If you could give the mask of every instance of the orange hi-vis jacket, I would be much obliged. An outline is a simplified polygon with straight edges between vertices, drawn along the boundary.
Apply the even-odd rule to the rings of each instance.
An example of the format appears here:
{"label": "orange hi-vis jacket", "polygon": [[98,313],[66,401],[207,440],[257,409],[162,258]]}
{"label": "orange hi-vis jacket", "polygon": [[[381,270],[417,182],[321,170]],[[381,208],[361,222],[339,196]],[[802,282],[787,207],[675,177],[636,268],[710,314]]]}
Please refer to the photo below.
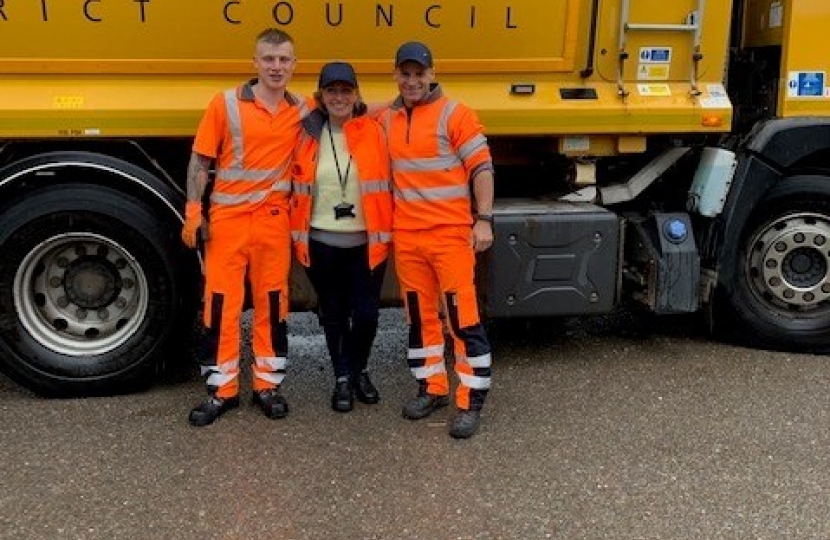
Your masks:
{"label": "orange hi-vis jacket", "polygon": [[393,179],[395,204],[393,224],[395,229],[418,230],[444,225],[469,225],[473,224],[470,182],[481,170],[493,170],[492,160],[482,126],[475,112],[465,105],[444,96],[440,86],[436,83],[424,100],[408,111],[400,97],[386,110],[381,113],[379,118],[387,133]]}
{"label": "orange hi-vis jacket", "polygon": [[[390,173],[387,146],[382,128],[374,119],[361,115],[344,123],[343,131],[360,183],[361,201],[367,230],[369,266],[374,268],[388,257],[391,238],[393,203],[390,182]],[[305,132],[297,153],[292,175],[293,181],[293,191],[290,216],[291,230],[296,258],[305,266],[310,265],[308,244],[313,202],[313,186],[316,178],[318,149],[326,115],[321,110],[314,110],[303,122]]]}
{"label": "orange hi-vis jacket", "polygon": [[308,103],[303,99],[287,91],[276,112],[272,113],[257,102],[252,88],[256,80],[216,95],[209,105],[199,127],[192,151],[217,160],[217,170],[211,198],[210,220],[215,221],[222,217],[251,211],[263,204],[277,204],[287,209],[291,190],[290,171],[296,141],[300,138],[302,120],[308,113]]}

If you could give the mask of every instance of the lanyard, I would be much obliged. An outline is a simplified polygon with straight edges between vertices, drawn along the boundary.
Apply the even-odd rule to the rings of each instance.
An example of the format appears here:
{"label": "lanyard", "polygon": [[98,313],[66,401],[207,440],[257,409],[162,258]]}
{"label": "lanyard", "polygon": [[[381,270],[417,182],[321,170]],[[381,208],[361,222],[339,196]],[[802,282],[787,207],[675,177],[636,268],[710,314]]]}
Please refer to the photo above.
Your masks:
{"label": "lanyard", "polygon": [[329,135],[329,139],[333,156],[334,158],[336,168],[339,182],[341,189],[341,198],[343,202],[345,202],[346,196],[346,187],[351,166],[352,161],[352,157],[350,154],[345,174],[342,174],[337,152],[330,124],[327,120],[326,127]]}

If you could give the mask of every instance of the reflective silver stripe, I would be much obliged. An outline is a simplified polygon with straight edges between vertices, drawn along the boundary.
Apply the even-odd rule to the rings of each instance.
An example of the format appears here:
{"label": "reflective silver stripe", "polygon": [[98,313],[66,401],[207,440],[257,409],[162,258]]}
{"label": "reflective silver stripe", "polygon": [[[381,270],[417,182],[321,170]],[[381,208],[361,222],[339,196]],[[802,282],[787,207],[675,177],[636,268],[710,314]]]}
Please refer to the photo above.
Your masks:
{"label": "reflective silver stripe", "polygon": [[448,125],[450,117],[457,105],[456,101],[448,100],[441,112],[437,126],[437,133],[436,133],[438,144],[439,155],[448,156],[453,154],[450,141]]}
{"label": "reflective silver stripe", "polygon": [[425,201],[432,201],[463,198],[469,198],[469,186],[466,184],[461,186],[415,189],[395,189],[395,198],[399,200],[410,202]]}
{"label": "reflective silver stripe", "polygon": [[487,143],[486,138],[484,135],[478,134],[459,148],[458,155],[464,162],[481,149],[485,147]]}
{"label": "reflective silver stripe", "polygon": [[435,364],[427,366],[410,369],[412,373],[416,379],[426,379],[431,376],[443,373],[446,373],[446,368],[443,362]]}
{"label": "reflective silver stripe", "polygon": [[491,379],[488,377],[481,377],[460,373],[458,373],[459,381],[462,385],[472,389],[477,389],[482,390],[489,389],[491,385]]}
{"label": "reflective silver stripe", "polygon": [[302,231],[291,231],[292,240],[296,242],[307,243],[309,242],[309,236],[308,232]]}
{"label": "reflective silver stripe", "polygon": [[288,180],[282,180],[274,183],[270,190],[263,190],[237,195],[215,192],[211,194],[211,201],[219,205],[234,205],[248,203],[255,203],[260,202],[273,192],[291,192],[291,182]]}
{"label": "reflective silver stripe", "polygon": [[370,243],[388,243],[392,241],[392,237],[391,233],[387,232],[373,232],[367,234]]}
{"label": "reflective silver stripe", "polygon": [[211,202],[220,205],[235,205],[247,203],[256,203],[265,199],[272,191],[257,191],[247,194],[233,195],[213,192],[211,195]]}
{"label": "reflective silver stripe", "polygon": [[306,183],[294,182],[293,185],[293,192],[297,194],[304,195],[311,195],[313,191],[312,185]]}
{"label": "reflective silver stripe", "polygon": [[232,140],[233,160],[229,168],[232,169],[242,169],[244,152],[241,121],[241,117],[235,88],[224,92],[227,116]]}
{"label": "reflective silver stripe", "polygon": [[265,369],[273,371],[278,370],[285,370],[287,366],[288,362],[286,357],[257,357],[255,361],[257,366]]}
{"label": "reflective silver stripe", "polygon": [[280,373],[256,372],[255,377],[276,386],[279,386],[285,378],[285,373]]}
{"label": "reflective silver stripe", "polygon": [[402,172],[408,172],[410,171],[421,172],[442,171],[462,165],[462,162],[457,155],[451,154],[432,158],[412,159],[396,159],[392,161],[392,167],[393,171]]}
{"label": "reflective silver stripe", "polygon": [[360,184],[360,188],[362,193],[366,194],[384,192],[390,192],[390,182],[387,180],[373,180],[371,181],[362,181]]}
{"label": "reflective silver stripe", "polygon": [[260,182],[279,178],[286,175],[278,173],[273,169],[261,170],[263,169],[246,169],[248,170],[222,168],[217,170],[217,179],[224,181],[237,181]]}
{"label": "reflective silver stripe", "polygon": [[491,355],[489,352],[488,354],[472,357],[462,358],[457,359],[468,364],[473,368],[487,368],[491,367]]}
{"label": "reflective silver stripe", "polygon": [[444,351],[444,345],[437,345],[429,346],[425,348],[408,348],[408,358],[413,359],[419,359],[437,356],[443,357]]}
{"label": "reflective silver stripe", "polygon": [[201,366],[201,373],[203,376],[207,375],[206,381],[208,386],[219,387],[226,385],[237,377],[239,372],[239,360],[225,362],[216,366]]}
{"label": "reflective silver stripe", "polygon": [[271,189],[276,192],[291,192],[291,181],[286,179],[287,180],[279,180],[274,182]]}
{"label": "reflective silver stripe", "polygon": [[[288,163],[277,169],[244,169],[244,158],[245,154],[241,115],[235,88],[224,92],[225,102],[229,128],[231,134],[233,159],[229,166],[217,170],[217,178],[221,181],[235,181],[258,182],[276,179],[272,188],[273,191],[291,192],[290,180],[284,179],[288,174]],[[256,202],[265,198],[253,193],[249,202]],[[234,202],[225,203],[221,202],[222,196],[214,201],[220,204],[239,204]],[[300,109],[307,112],[307,108],[303,100]]]}

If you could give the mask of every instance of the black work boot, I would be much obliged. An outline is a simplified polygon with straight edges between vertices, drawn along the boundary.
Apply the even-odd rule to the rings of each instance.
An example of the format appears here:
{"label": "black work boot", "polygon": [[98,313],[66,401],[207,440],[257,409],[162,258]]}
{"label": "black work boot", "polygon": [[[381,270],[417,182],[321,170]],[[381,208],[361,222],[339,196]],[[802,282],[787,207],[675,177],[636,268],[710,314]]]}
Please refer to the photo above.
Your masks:
{"label": "black work boot", "polygon": [[343,380],[338,380],[335,385],[331,400],[332,409],[338,412],[350,412],[353,408],[353,397],[351,385],[348,379],[344,378]]}
{"label": "black work boot", "polygon": [[459,410],[450,425],[449,432],[450,436],[457,439],[465,439],[470,437],[477,432],[480,422],[480,411],[476,410]]}
{"label": "black work boot", "polygon": [[211,424],[225,412],[231,409],[236,408],[239,404],[239,398],[235,396],[230,398],[211,397],[191,410],[189,417],[189,423],[194,426],[201,427]]}
{"label": "black work boot", "polygon": [[380,399],[377,388],[373,384],[367,372],[361,371],[355,378],[354,376],[352,383],[355,395],[359,401],[365,404],[374,404],[378,403]]}
{"label": "black work boot", "polygon": [[438,395],[428,394],[425,389],[422,389],[416,398],[404,405],[402,412],[404,417],[411,420],[415,420],[424,418],[428,416],[438,408],[445,407],[449,404],[449,396],[445,395]]}
{"label": "black work boot", "polygon": [[285,417],[289,413],[289,408],[285,399],[280,393],[278,388],[259,391],[253,393],[253,404],[259,406],[264,414],[269,418],[274,419],[280,419]]}

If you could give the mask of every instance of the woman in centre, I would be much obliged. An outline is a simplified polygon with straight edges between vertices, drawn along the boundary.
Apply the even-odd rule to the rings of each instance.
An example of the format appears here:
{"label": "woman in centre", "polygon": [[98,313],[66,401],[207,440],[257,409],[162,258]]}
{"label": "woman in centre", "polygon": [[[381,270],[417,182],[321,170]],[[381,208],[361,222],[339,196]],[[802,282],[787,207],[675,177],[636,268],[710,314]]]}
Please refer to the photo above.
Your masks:
{"label": "woman in centre", "polygon": [[387,146],[381,125],[366,115],[367,107],[361,98],[354,68],[346,62],[331,62],[322,67],[315,97],[318,106],[304,121],[304,136],[298,149],[293,172],[293,195],[291,207],[291,227],[295,256],[304,266],[318,297],[318,314],[325,336],[334,371],[335,383],[331,404],[334,411],[347,412],[353,409],[353,397],[364,403],[373,404],[379,402],[379,393],[368,376],[367,365],[378,326],[380,293],[391,241],[392,199]]}

